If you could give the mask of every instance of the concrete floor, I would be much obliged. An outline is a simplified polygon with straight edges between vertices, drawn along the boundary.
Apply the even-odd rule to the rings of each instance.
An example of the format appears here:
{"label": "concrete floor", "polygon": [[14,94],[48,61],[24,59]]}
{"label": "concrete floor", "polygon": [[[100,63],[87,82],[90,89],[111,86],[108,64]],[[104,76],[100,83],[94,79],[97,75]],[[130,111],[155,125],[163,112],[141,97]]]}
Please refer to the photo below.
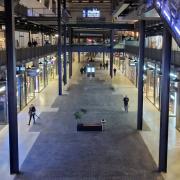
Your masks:
{"label": "concrete floor", "polygon": [[[87,78],[85,75],[81,76],[78,69],[74,76],[64,95],[60,97],[57,96],[57,81],[43,91],[38,99],[34,102],[37,108],[41,109],[40,119],[38,120],[36,125],[32,125],[28,130],[30,135],[24,140],[25,144],[32,133],[36,137],[31,144],[31,147],[22,161],[21,174],[14,178],[18,180],[23,179],[36,179],[38,180],[43,179],[78,180],[109,180],[113,179],[120,180],[159,180],[163,179],[160,173],[157,172],[157,167],[140,134],[136,130],[136,114],[137,102],[136,97],[137,91],[126,79],[114,77],[113,83],[109,77],[109,71],[105,70],[97,70],[95,78]],[[107,121],[105,131],[101,132],[76,132],[77,121],[74,117],[73,113],[80,110],[82,108],[86,109],[87,113],[82,116],[81,122],[100,122],[103,118]],[[130,98],[129,114],[124,112],[122,98],[127,94]],[[149,131],[149,127],[146,124],[144,131]]]}

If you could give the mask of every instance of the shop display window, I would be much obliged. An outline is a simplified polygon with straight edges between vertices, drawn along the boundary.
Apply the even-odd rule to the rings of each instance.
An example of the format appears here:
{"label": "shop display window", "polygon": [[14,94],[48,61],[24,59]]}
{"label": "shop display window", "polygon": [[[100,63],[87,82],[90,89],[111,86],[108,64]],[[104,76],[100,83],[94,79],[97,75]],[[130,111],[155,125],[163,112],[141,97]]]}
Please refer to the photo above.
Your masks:
{"label": "shop display window", "polygon": [[16,77],[17,81],[17,110],[18,112],[24,108],[26,104],[26,100],[25,85],[25,77],[24,73],[22,74],[17,75],[17,79]]}
{"label": "shop display window", "polygon": [[147,90],[147,97],[153,104],[154,102],[154,83],[155,85],[154,79],[155,81],[154,76],[154,70],[153,69],[151,70],[147,70],[147,82],[146,80],[147,84],[146,82]]}
{"label": "shop display window", "polygon": [[35,96],[35,78],[30,76],[27,76],[26,81],[26,85],[27,99],[27,103],[29,103]]}
{"label": "shop display window", "polygon": [[0,124],[6,124],[7,122],[7,102],[6,87],[6,82],[0,82]]}

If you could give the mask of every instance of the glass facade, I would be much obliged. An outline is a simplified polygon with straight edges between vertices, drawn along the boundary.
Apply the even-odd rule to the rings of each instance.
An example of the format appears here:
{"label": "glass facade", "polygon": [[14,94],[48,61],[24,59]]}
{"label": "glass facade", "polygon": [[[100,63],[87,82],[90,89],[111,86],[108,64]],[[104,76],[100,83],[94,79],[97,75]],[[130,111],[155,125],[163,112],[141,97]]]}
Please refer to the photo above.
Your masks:
{"label": "glass facade", "polygon": [[[159,64],[151,62],[146,62],[144,68],[144,94],[149,101],[158,109],[160,110],[160,101],[161,95],[160,97],[161,78],[161,72]],[[136,85],[137,81],[137,66],[134,60],[136,58],[132,56],[126,55],[126,57],[125,62],[121,63],[120,68],[125,76],[135,85]],[[177,92],[177,86],[178,86],[177,82],[173,81],[176,76],[176,72],[174,72],[170,74],[170,86],[169,105],[169,115],[172,116],[176,116]],[[124,67],[125,65],[125,69]]]}
{"label": "glass facade", "polygon": [[154,101],[155,93],[155,70],[153,69],[151,70],[147,69],[147,73],[146,88],[146,96],[152,103],[156,102]]}
{"label": "glass facade", "polygon": [[6,83],[5,81],[0,81],[0,124],[6,124],[7,122],[7,99],[6,92],[7,88]]}
{"label": "glass facade", "polygon": [[27,103],[28,103],[34,99],[35,97],[35,78],[27,75],[26,80],[26,85],[27,99]]}
{"label": "glass facade", "polygon": [[17,110],[18,112],[23,109],[26,105],[26,94],[25,79],[25,74],[23,73],[24,74],[20,74],[16,75],[17,83]]}

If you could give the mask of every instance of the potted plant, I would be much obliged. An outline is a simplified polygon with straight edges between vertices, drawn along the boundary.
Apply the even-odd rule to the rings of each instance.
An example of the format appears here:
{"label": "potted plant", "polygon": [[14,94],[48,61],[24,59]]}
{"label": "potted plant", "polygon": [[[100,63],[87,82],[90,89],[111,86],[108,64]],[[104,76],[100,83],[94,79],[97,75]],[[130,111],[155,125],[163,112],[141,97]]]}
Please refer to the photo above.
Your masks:
{"label": "potted plant", "polygon": [[81,120],[82,116],[81,112],[78,111],[74,113],[74,115],[75,119],[79,120],[80,118]]}
{"label": "potted plant", "polygon": [[[80,111],[76,111],[74,114],[75,119],[78,121],[82,118],[82,115],[87,113],[87,110],[82,108],[81,107]],[[83,126],[83,123],[78,122],[77,125],[77,130],[79,126]]]}

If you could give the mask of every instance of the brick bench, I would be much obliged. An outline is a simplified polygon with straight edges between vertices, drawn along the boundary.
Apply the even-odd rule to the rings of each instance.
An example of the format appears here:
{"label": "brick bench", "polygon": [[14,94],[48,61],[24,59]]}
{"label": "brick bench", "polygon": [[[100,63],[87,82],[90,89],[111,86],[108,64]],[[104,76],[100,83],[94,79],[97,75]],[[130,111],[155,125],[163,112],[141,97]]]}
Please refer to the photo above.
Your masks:
{"label": "brick bench", "polygon": [[80,123],[82,124],[77,124],[77,131],[102,131],[102,124],[98,123],[92,124],[86,124]]}

